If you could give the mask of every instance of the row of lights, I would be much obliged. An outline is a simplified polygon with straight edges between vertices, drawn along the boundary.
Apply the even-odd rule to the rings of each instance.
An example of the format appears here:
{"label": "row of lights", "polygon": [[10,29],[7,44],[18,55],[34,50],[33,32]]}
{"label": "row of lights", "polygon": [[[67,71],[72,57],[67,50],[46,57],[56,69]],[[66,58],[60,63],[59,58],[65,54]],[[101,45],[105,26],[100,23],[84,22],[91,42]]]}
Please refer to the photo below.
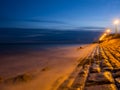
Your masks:
{"label": "row of lights", "polygon": [[103,34],[99,39],[100,41],[104,39],[104,37],[105,37],[112,31],[110,29],[106,29],[106,30]]}
{"label": "row of lights", "polygon": [[[113,22],[113,23],[115,26],[115,33],[118,34],[118,29],[120,22],[118,19]],[[103,38],[111,32],[111,30],[110,29],[106,29],[106,30],[103,34],[99,39],[100,41],[104,39]]]}

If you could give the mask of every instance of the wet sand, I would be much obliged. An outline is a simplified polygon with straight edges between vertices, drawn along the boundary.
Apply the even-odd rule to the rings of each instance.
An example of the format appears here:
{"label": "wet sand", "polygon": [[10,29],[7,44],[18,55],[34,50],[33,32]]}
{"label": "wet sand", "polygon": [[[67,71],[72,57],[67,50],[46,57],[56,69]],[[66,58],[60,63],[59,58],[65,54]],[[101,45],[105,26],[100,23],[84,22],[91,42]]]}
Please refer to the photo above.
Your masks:
{"label": "wet sand", "polygon": [[78,63],[80,59],[85,57],[93,50],[94,46],[95,45],[84,45],[82,49],[79,49],[80,45],[74,45],[72,46],[66,46],[51,48],[49,48],[44,51],[36,51],[28,52],[21,54],[10,55],[4,56],[1,57],[0,66],[0,76],[4,79],[2,80],[7,80],[7,79],[16,77],[25,73],[31,74],[31,75],[35,76],[34,79],[30,80],[29,82],[11,83],[8,84],[4,83],[0,84],[0,90],[55,90],[70,74],[74,69]]}

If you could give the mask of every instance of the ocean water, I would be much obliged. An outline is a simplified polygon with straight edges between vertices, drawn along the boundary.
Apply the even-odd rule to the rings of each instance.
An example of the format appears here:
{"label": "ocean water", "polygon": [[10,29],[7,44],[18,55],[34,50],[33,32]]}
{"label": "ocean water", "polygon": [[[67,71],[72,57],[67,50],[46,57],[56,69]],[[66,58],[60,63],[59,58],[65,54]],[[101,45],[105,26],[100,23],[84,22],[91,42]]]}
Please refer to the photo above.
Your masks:
{"label": "ocean water", "polygon": [[80,46],[84,44],[41,44],[43,45],[39,44],[1,44],[0,47],[0,55],[8,54],[23,53],[34,51],[43,51],[48,50],[54,48],[65,47],[76,46]]}
{"label": "ocean water", "polygon": [[98,38],[101,33],[102,32],[92,31],[86,31],[80,30],[76,31],[72,30],[58,30],[42,29],[25,29],[9,28],[0,28],[0,54],[6,53],[10,53],[21,52],[32,50],[46,50],[46,48],[53,48],[57,46],[74,45],[83,44],[87,44],[92,42]]}

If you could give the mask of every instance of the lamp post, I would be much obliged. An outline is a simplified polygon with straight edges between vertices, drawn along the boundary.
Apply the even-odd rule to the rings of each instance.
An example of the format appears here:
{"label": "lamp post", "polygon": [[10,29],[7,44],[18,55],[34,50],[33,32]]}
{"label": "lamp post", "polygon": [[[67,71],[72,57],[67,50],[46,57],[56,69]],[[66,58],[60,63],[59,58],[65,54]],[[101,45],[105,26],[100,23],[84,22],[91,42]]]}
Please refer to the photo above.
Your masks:
{"label": "lamp post", "polygon": [[115,32],[117,36],[118,33],[118,26],[120,22],[118,21],[120,20],[115,20],[114,22],[115,28]]}

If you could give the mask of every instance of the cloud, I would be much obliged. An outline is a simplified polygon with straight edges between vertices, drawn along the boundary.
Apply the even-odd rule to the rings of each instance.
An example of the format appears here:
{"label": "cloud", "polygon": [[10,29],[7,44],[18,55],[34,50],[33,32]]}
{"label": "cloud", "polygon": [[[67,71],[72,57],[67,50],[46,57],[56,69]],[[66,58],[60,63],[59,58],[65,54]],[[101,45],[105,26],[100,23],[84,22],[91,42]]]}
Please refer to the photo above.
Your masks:
{"label": "cloud", "polygon": [[[47,28],[46,25],[48,26],[49,25],[48,29],[49,28],[53,27],[51,28],[56,28],[63,29],[61,28],[66,29],[70,29],[74,30],[72,29],[77,30],[103,30],[106,28],[104,27],[96,27],[92,26],[80,27],[66,22],[62,21],[55,20],[51,20],[43,19],[45,20],[41,19],[23,19],[11,18],[13,17],[9,18],[11,17],[0,16],[0,22],[3,23],[4,22],[5,23],[6,21],[6,25],[9,21],[10,22],[16,23],[14,24],[15,26],[17,22],[18,23],[26,23],[24,24],[29,23],[30,25],[30,22],[32,25],[37,25],[39,24],[40,27],[42,27],[40,25],[43,25],[43,27]],[[35,23],[35,24],[32,24],[33,23]],[[39,23],[37,24],[36,23]],[[30,26],[31,28],[31,25]]]}
{"label": "cloud", "polygon": [[78,30],[104,30],[106,28],[104,27],[98,27],[90,26],[88,27],[77,27]]}
{"label": "cloud", "polygon": [[45,34],[33,34],[24,36],[25,37],[36,37],[41,36],[45,36]]}
{"label": "cloud", "polygon": [[[0,17],[0,23],[3,23],[3,21],[5,25],[8,25],[9,23],[13,24],[12,27],[14,24],[14,27],[19,26],[17,27],[21,26],[21,23],[23,26],[23,23],[25,27],[33,28],[31,27],[39,28],[41,27],[46,28],[54,28],[52,29],[57,28],[76,28],[76,26],[66,22],[62,21],[54,20],[40,19],[20,19],[9,17]],[[38,26],[39,24],[39,27]]]}
{"label": "cloud", "polygon": [[7,17],[3,16],[5,17],[0,17],[1,22],[2,21],[7,21],[5,22],[10,21],[8,22],[12,21],[11,22],[15,21],[16,23],[16,21],[20,22],[18,21],[23,22],[21,21],[26,22],[36,22],[43,23],[47,23],[60,24],[69,24],[67,23],[62,21],[52,20],[47,20],[43,19],[45,20],[41,19],[23,19],[11,18]]}
{"label": "cloud", "polygon": [[54,20],[44,20],[40,19],[42,20],[38,19],[27,19],[23,21],[34,22],[46,23],[50,23],[61,24],[68,24],[66,22]]}

